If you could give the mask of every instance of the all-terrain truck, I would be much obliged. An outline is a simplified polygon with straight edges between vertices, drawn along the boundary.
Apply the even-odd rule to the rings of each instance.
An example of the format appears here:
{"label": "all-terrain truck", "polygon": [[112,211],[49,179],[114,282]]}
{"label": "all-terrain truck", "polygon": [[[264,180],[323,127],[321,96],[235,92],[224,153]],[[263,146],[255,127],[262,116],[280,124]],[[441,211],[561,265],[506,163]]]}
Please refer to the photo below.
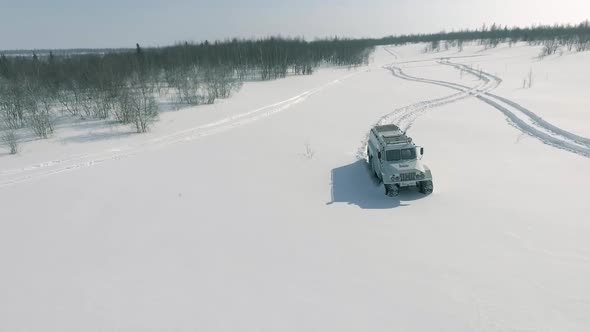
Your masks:
{"label": "all-terrain truck", "polygon": [[413,142],[411,137],[408,137],[405,132],[394,124],[374,126],[370,132],[367,148],[367,153],[369,165],[371,169],[379,180],[383,183],[385,190],[385,194],[391,197],[398,196],[400,187],[405,187],[416,186],[421,193],[425,194],[429,194],[433,192],[433,184],[431,171],[421,160],[424,153],[424,148],[416,146]]}

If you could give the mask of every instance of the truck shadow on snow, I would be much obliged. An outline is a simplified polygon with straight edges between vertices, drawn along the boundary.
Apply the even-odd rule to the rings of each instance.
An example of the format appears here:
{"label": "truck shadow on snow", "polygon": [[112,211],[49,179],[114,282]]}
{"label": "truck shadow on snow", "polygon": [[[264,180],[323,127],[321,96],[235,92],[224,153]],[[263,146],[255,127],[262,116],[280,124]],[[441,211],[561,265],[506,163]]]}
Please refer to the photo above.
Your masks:
{"label": "truck shadow on snow", "polygon": [[406,188],[402,188],[398,197],[389,197],[385,195],[383,185],[379,183],[375,176],[371,172],[370,168],[365,160],[359,160],[351,164],[336,168],[331,171],[331,182],[332,188],[331,192],[332,200],[326,204],[344,203],[356,205],[363,209],[388,209],[403,206],[409,206],[405,202],[416,200],[427,197],[417,191],[416,187]]}

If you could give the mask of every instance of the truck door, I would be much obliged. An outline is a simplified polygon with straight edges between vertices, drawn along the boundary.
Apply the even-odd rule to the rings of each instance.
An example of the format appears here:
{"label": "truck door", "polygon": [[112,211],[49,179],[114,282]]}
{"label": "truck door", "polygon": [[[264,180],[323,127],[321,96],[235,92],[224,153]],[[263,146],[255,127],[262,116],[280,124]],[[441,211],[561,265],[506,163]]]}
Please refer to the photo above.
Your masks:
{"label": "truck door", "polygon": [[379,148],[375,151],[377,151],[376,156],[377,157],[374,163],[376,172],[381,180],[382,178],[382,167],[381,167],[383,159],[385,158],[385,155],[383,151]]}

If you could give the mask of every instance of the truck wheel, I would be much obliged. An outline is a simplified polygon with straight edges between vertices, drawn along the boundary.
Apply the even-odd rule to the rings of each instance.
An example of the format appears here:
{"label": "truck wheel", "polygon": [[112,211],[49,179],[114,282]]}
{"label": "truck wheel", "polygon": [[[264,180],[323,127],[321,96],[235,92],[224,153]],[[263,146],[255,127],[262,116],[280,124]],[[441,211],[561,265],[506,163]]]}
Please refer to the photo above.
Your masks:
{"label": "truck wheel", "polygon": [[424,194],[427,195],[432,193],[433,191],[433,182],[430,180],[426,180],[428,181],[423,181],[419,183],[419,191]]}
{"label": "truck wheel", "polygon": [[399,195],[399,187],[396,185],[386,184],[384,185],[385,189],[385,194],[390,197],[395,197]]}

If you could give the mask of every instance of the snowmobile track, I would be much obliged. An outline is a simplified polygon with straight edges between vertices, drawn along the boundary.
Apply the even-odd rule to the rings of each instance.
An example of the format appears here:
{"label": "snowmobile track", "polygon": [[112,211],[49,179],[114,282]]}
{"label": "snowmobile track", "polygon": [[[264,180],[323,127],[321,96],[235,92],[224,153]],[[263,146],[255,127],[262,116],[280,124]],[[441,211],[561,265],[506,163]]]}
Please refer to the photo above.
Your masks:
{"label": "snowmobile track", "polygon": [[[449,58],[438,58],[435,63],[449,66],[468,73],[484,82],[475,87],[471,87],[447,81],[422,78],[405,74],[402,69],[393,65],[385,66],[394,76],[404,80],[442,86],[459,92],[445,97],[423,101],[399,108],[379,119],[377,125],[392,123],[396,124],[405,131],[409,130],[417,117],[429,109],[455,102],[470,97],[474,97],[502,112],[513,126],[522,132],[538,139],[542,142],[553,147],[575,153],[590,158],[590,139],[569,132],[549,123],[533,112],[512,100],[490,93],[494,89],[502,83],[502,79],[480,69],[476,70],[466,65],[450,62]],[[357,153],[359,159],[366,159],[366,145],[369,138],[365,138]],[[387,51],[398,59],[397,55],[386,48]]]}
{"label": "snowmobile track", "polygon": [[[391,123],[398,125],[402,130],[406,131],[410,129],[417,118],[428,110],[462,100],[494,89],[499,85],[501,81],[494,80],[487,77],[481,77],[481,83],[474,87],[461,86],[451,82],[439,81],[434,81],[439,85],[451,88],[458,91],[458,92],[443,97],[421,101],[416,103],[398,108],[380,118],[374,125],[392,124]],[[423,79],[406,75],[402,69],[392,64],[383,67],[391,72],[393,76],[406,80],[423,83],[432,83],[433,80]],[[357,159],[366,159],[366,145],[368,141],[368,134],[362,139],[362,143],[357,152]],[[384,49],[394,56],[397,61],[398,57],[395,53],[387,48]]]}
{"label": "snowmobile track", "polygon": [[310,97],[361,72],[357,71],[346,75],[282,101],[268,105],[249,111],[177,132],[150,139],[140,143],[120,146],[96,153],[74,156],[60,159],[37,163],[26,167],[15,169],[0,170],[0,188],[9,186],[43,177],[80,169],[101,164],[108,161],[117,160],[133,156],[141,152],[165,147],[170,145],[189,141],[227,131],[268,117],[284,111],[306,100]]}
{"label": "snowmobile track", "polygon": [[[523,132],[533,136],[549,145],[588,157],[590,156],[590,139],[583,137],[562,129],[548,122],[533,112],[512,100],[486,91],[483,95],[478,95],[477,98],[486,103],[503,112],[514,125]],[[476,70],[465,65],[452,63],[447,60],[438,63],[451,66],[459,70],[463,70],[469,74],[501,82],[501,79],[493,75],[482,70]],[[453,84],[457,87],[462,85]]]}

